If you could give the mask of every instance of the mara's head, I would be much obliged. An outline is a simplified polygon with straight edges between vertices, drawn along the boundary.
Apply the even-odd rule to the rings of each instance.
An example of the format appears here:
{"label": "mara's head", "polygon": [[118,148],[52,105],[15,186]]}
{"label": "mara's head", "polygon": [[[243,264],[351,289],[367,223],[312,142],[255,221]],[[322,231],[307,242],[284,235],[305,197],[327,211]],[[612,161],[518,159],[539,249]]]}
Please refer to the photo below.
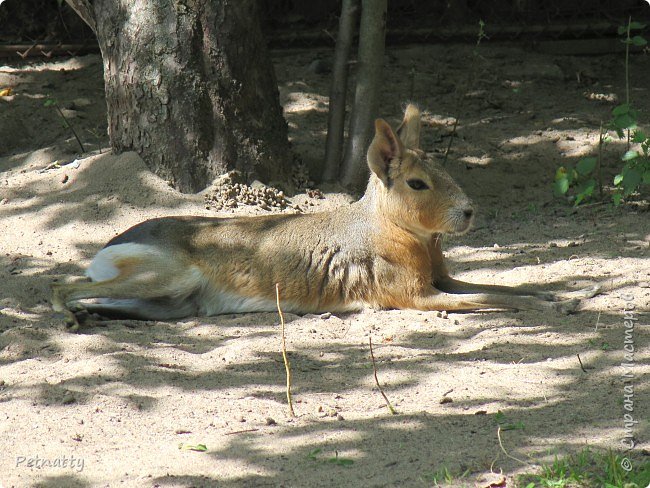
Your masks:
{"label": "mara's head", "polygon": [[396,132],[381,118],[375,122],[376,133],[368,151],[368,164],[372,174],[368,190],[375,193],[374,199],[383,214],[397,224],[419,235],[442,233],[456,234],[466,232],[471,225],[474,213],[471,202],[458,185],[439,163],[426,155],[419,147],[421,121],[419,110],[412,104],[406,108],[404,119]]}

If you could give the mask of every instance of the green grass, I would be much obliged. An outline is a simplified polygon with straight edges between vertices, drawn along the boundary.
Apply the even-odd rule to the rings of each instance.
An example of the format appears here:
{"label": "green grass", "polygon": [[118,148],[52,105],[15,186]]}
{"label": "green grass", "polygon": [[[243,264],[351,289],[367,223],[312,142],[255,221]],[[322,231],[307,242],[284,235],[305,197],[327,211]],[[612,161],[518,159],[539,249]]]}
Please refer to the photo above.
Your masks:
{"label": "green grass", "polygon": [[523,488],[647,488],[650,484],[650,460],[642,458],[631,458],[609,451],[593,451],[588,448],[578,453],[562,457],[558,457],[550,464],[543,465],[539,474],[526,474],[518,477],[519,486]]}
{"label": "green grass", "polygon": [[470,470],[469,469],[462,473],[455,474],[445,466],[442,466],[434,472],[425,473],[420,476],[420,480],[426,484],[431,486],[434,488],[443,487],[452,483],[465,479],[468,475]]}

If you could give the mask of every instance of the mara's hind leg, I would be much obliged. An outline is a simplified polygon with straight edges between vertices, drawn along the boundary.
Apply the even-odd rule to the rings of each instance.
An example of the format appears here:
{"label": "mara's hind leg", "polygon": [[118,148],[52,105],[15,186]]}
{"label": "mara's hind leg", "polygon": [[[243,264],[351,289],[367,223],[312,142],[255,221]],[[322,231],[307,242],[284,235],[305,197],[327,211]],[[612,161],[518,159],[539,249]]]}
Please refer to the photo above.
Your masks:
{"label": "mara's hind leg", "polygon": [[[179,318],[181,311],[185,316],[191,314],[189,299],[202,285],[202,276],[199,270],[159,251],[155,248],[143,249],[127,244],[122,244],[103,249],[97,256],[89,268],[88,275],[100,281],[65,284],[53,284],[52,289],[52,304],[54,311],[64,313],[66,325],[74,330],[80,327],[73,310],[77,306],[76,301],[93,298],[110,299],[103,305],[104,310],[110,307],[116,316],[121,311],[128,315],[154,319]],[[96,310],[102,307],[102,303],[89,308]]]}
{"label": "mara's hind leg", "polygon": [[197,315],[198,311],[198,306],[192,296],[188,297],[165,297],[154,299],[109,299],[96,303],[90,303],[84,304],[84,309],[90,314],[97,314],[106,319],[162,320],[167,320],[184,318],[190,316]]}

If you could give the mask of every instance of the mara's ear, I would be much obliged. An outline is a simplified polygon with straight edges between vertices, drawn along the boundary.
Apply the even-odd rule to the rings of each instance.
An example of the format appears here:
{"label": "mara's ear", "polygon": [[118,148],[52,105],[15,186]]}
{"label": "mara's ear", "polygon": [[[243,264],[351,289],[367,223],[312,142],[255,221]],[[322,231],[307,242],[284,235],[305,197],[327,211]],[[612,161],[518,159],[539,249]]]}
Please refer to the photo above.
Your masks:
{"label": "mara's ear", "polygon": [[367,154],[368,165],[371,171],[375,173],[386,186],[388,186],[389,178],[389,172],[391,161],[401,157],[403,152],[403,145],[388,123],[382,119],[375,120],[375,135]]}
{"label": "mara's ear", "polygon": [[419,109],[414,104],[409,104],[406,108],[403,121],[397,130],[397,134],[405,146],[412,149],[419,149],[420,138],[421,118]]}

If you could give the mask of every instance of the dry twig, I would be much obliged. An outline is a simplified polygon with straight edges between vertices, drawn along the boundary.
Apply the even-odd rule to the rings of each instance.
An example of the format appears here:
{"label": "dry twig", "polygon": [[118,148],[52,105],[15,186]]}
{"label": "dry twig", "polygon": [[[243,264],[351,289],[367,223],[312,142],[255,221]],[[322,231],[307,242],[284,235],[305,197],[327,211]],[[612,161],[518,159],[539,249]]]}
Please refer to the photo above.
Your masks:
{"label": "dry twig", "polygon": [[276,299],[278,312],[280,317],[281,325],[282,347],[282,354],[286,372],[287,384],[286,391],[290,415],[294,418],[296,416],[293,408],[291,392],[291,375],[290,364],[287,355],[286,350],[285,327],[285,323],[280,304],[280,293],[279,284],[276,282]]}
{"label": "dry twig", "polygon": [[500,447],[502,451],[508,458],[516,461],[524,465],[529,466],[530,466],[530,463],[515,457],[509,454],[505,449],[503,445],[500,433],[501,433],[501,426],[498,426],[497,433],[498,442]]}
{"label": "dry twig", "polygon": [[587,371],[583,365],[583,364],[579,355],[580,354],[577,354],[578,362],[579,360],[580,367],[583,372],[587,373]]}
{"label": "dry twig", "polygon": [[392,415],[396,415],[397,411],[393,407],[383,390],[378,380],[376,364],[372,344],[372,339],[373,338],[369,337],[369,343],[373,369],[375,382],[380,392],[384,399],[389,410]]}

